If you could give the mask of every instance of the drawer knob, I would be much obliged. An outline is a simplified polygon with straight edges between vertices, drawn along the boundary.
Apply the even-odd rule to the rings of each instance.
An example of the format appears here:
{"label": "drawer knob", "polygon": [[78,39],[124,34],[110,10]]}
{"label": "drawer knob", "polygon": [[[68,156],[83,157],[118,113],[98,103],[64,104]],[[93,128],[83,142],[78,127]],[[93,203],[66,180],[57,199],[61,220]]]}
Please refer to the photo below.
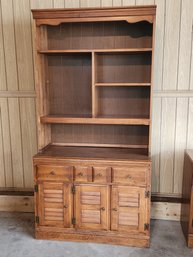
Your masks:
{"label": "drawer knob", "polygon": [[68,205],[64,205],[64,208],[68,208]]}
{"label": "drawer knob", "polygon": [[101,173],[97,173],[96,176],[98,177],[102,177],[102,174]]}
{"label": "drawer knob", "polygon": [[105,211],[105,208],[103,207],[101,207],[101,211]]}
{"label": "drawer knob", "polygon": [[113,208],[113,211],[117,211],[117,208]]}
{"label": "drawer knob", "polygon": [[77,174],[77,176],[82,177],[83,175],[83,173],[81,172]]}
{"label": "drawer knob", "polygon": [[128,179],[132,179],[132,176],[130,175],[127,176]]}
{"label": "drawer knob", "polygon": [[55,175],[55,171],[54,173],[53,169],[50,173],[50,175]]}

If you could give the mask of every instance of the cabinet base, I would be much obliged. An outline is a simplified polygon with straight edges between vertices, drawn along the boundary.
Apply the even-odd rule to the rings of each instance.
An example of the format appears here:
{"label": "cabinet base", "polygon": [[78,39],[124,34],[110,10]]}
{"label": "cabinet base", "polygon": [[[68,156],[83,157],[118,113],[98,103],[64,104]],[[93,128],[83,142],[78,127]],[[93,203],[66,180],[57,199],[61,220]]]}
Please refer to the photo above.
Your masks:
{"label": "cabinet base", "polygon": [[188,241],[187,244],[188,242],[188,247],[193,248],[193,235],[191,234],[192,235],[188,235]]}
{"label": "cabinet base", "polygon": [[126,246],[143,247],[149,247],[150,241],[150,240],[149,236],[140,236],[132,237],[131,235],[123,236],[118,236],[120,237],[109,235],[94,234],[91,232],[90,234],[80,233],[73,233],[57,231],[52,231],[42,228],[38,228],[35,233],[35,235],[36,239],[55,240],[71,241],[80,242],[85,242],[102,243],[107,244],[122,245]]}

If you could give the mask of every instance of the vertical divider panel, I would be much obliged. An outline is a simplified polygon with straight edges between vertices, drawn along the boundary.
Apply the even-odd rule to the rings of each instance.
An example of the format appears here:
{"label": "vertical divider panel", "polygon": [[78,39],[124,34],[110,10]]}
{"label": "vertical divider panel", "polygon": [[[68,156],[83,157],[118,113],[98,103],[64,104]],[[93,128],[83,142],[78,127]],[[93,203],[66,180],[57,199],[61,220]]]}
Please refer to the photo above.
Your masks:
{"label": "vertical divider panel", "polygon": [[[42,48],[47,49],[47,37],[46,28],[43,28],[37,27],[35,23],[34,24],[35,32],[35,36],[34,40],[36,41],[34,44],[34,49],[35,69],[35,84],[37,97],[36,106],[37,118],[38,140],[38,149],[40,149],[44,147],[48,144],[49,144],[51,139],[50,126],[49,124],[43,125],[40,121],[40,117],[46,114],[48,114],[48,103],[49,99],[45,96],[47,95],[49,91],[47,87],[49,86],[49,81],[45,79],[46,75],[46,71],[45,67],[46,63],[46,59],[47,57],[43,55],[37,53],[37,49],[38,50]],[[40,44],[40,40],[45,43],[44,44],[43,46],[41,42]]]}
{"label": "vertical divider panel", "polygon": [[98,99],[98,91],[96,87],[95,88],[96,76],[96,53],[94,52],[92,52],[92,117],[96,117],[97,116],[98,108],[97,97]]}
{"label": "vertical divider panel", "polygon": [[149,152],[150,157],[151,155],[151,141],[152,125],[152,98],[153,90],[154,74],[154,57],[155,41],[155,34],[156,24],[156,20],[154,16],[153,22],[153,26],[152,43],[152,49],[151,66],[151,78],[150,99],[150,111],[149,115],[150,119],[149,132],[149,148],[148,146]]}

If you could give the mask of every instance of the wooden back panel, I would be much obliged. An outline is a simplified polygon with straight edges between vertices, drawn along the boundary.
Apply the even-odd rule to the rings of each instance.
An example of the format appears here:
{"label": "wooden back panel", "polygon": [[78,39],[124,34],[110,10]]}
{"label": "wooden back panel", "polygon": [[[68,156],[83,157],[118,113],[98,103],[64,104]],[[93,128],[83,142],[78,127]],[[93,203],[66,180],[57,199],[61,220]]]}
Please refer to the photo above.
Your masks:
{"label": "wooden back panel", "polygon": [[97,62],[96,60],[97,65],[96,70],[97,70],[96,75],[96,82],[109,83],[136,83],[149,83],[151,79],[151,52],[145,52],[143,53],[100,53],[96,55]]}
{"label": "wooden back panel", "polygon": [[47,31],[48,49],[97,49],[120,48],[134,48],[147,47],[147,48],[152,46],[152,24],[144,21],[138,23],[132,24],[125,21],[110,21],[104,22],[92,22],[84,23],[86,22],[72,23],[63,23],[57,26],[47,26]]}
{"label": "wooden back panel", "polygon": [[91,84],[91,55],[88,53],[81,54],[72,54],[54,55],[48,56],[48,70],[47,77],[49,82],[50,94],[50,100],[49,98],[50,106],[50,114],[63,115],[72,116],[90,114],[91,116],[92,110],[91,108],[92,104],[92,98],[91,91],[92,93]]}
{"label": "wooden back panel", "polygon": [[62,143],[68,145],[75,145],[79,144],[86,145],[97,145],[99,146],[104,144],[108,146],[113,145],[119,147],[122,145],[129,145],[127,146],[138,148],[138,147],[147,148],[148,142],[148,130],[149,130],[148,126],[140,126],[134,125],[136,126],[112,125],[99,125],[65,124],[51,124],[52,143],[58,143],[58,144]]}
{"label": "wooden back panel", "polygon": [[128,118],[132,117],[139,118],[149,118],[150,104],[150,88],[148,87],[111,87],[107,86],[109,87],[100,87],[96,90],[98,90],[98,115],[96,116],[103,117],[113,117],[115,118],[120,117],[118,118],[124,117]]}

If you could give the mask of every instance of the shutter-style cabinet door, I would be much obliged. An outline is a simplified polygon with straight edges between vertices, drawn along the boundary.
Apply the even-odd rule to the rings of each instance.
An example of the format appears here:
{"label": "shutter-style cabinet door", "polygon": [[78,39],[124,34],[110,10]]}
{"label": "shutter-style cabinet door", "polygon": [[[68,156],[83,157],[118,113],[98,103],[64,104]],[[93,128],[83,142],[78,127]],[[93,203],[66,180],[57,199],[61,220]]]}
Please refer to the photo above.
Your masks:
{"label": "shutter-style cabinet door", "polygon": [[146,189],[142,188],[123,186],[113,186],[112,188],[111,203],[111,230],[115,230],[123,232],[144,232],[147,228],[145,224],[149,223],[148,222],[147,217],[147,200],[145,197],[145,190]]}
{"label": "shutter-style cabinet door", "polygon": [[38,203],[38,207],[37,212],[39,216],[39,225],[48,226],[62,227],[66,227],[67,228],[72,226],[71,219],[72,221],[72,203],[71,184],[60,183],[42,182],[42,183],[38,185],[38,197],[37,199]]}
{"label": "shutter-style cabinet door", "polygon": [[107,186],[99,186],[81,185],[77,185],[76,187],[75,202],[75,206],[76,228],[79,229],[91,229],[96,230],[100,229],[103,230],[107,230],[108,228],[108,211],[109,191],[109,187]]}

